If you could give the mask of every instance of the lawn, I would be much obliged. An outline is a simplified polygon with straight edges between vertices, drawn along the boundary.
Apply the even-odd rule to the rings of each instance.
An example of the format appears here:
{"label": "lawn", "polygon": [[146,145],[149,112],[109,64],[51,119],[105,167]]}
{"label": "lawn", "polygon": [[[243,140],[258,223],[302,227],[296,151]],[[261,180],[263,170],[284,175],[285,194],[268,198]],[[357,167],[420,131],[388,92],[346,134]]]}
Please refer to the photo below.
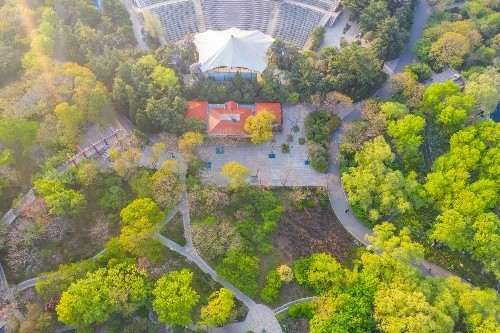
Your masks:
{"label": "lawn", "polygon": [[175,242],[181,246],[185,246],[186,242],[184,235],[184,230],[182,216],[180,213],[177,213],[172,219],[164,225],[160,231],[161,235],[162,235],[171,240]]}

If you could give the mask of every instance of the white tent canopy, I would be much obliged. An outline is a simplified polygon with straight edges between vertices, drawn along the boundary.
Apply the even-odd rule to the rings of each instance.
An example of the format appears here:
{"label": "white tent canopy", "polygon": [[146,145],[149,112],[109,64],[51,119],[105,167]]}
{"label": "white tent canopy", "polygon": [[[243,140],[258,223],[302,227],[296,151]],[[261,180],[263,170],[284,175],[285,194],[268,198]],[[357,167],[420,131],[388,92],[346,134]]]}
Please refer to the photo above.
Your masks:
{"label": "white tent canopy", "polygon": [[221,31],[208,30],[202,33],[196,34],[193,41],[197,48],[199,55],[199,62],[201,65],[201,70],[204,72],[217,67],[240,67],[245,68],[262,73],[267,66],[267,60],[266,53],[268,49],[274,41],[272,37],[257,30],[251,31],[241,30],[235,27]]}

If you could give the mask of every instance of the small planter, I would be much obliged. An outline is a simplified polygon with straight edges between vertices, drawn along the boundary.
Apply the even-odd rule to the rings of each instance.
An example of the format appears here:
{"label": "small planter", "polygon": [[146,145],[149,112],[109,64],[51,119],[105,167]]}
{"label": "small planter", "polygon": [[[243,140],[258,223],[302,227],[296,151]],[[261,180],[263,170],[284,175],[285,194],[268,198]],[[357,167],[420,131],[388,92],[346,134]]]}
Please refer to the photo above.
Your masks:
{"label": "small planter", "polygon": [[281,149],[282,153],[289,153],[290,149],[290,148],[289,144],[284,143],[281,145]]}

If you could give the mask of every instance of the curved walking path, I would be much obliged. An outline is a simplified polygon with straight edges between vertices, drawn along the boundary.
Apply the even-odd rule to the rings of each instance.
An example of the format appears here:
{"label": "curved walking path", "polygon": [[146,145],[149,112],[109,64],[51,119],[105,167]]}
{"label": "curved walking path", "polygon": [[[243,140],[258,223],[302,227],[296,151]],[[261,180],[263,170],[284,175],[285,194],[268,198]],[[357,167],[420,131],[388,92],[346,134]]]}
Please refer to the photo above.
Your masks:
{"label": "curved walking path", "polygon": [[36,282],[38,278],[33,278],[28,280],[27,280],[20,283],[12,288],[14,294],[21,291],[34,287]]}
{"label": "curved walking path", "polygon": [[144,50],[149,50],[149,49],[143,38],[142,31],[142,25],[137,15],[132,7],[132,0],[122,0],[122,2],[129,13],[134,35],[137,41],[137,49]]}
{"label": "curved walking path", "polygon": [[8,289],[8,284],[3,268],[1,264],[0,265],[0,293],[5,290]]}
{"label": "curved walking path", "polygon": [[182,215],[186,245],[182,246],[170,240],[157,232],[156,236],[163,245],[180,254],[195,264],[205,273],[210,275],[212,279],[233,292],[236,298],[240,300],[249,310],[245,321],[227,325],[220,329],[225,332],[238,333],[245,333],[249,331],[260,332],[264,331],[268,333],[282,333],[281,327],[278,322],[275,316],[275,312],[265,305],[258,304],[240,290],[219,276],[212,267],[209,266],[198,254],[193,244],[191,230],[191,225],[189,210],[189,199],[186,191],[184,191],[181,200],[161,223],[161,225],[168,223],[179,211]]}
{"label": "curved walking path", "polygon": [[[353,214],[352,207],[348,204],[344,189],[340,177],[340,166],[338,160],[339,153],[338,144],[342,141],[344,134],[344,125],[333,133],[330,140],[330,164],[328,173],[332,175],[332,180],[327,185],[329,198],[333,209],[337,217],[344,227],[360,242],[366,246],[371,244],[365,237],[373,234],[373,231],[367,227]],[[413,63],[415,59],[413,52],[413,47],[416,42],[421,36],[427,20],[430,14],[430,8],[426,0],[420,0],[415,10],[414,21],[411,27],[409,41],[402,55],[399,59],[394,72],[397,73],[402,71],[406,65]],[[423,276],[434,276],[447,277],[455,275],[441,267],[424,260],[414,266],[422,272]],[[342,117],[342,124],[347,124],[360,118],[360,113],[356,110],[347,114]],[[392,97],[391,93],[386,89],[382,88],[374,95],[383,99]],[[388,82],[383,86],[388,86]]]}
{"label": "curved walking path", "polygon": [[291,306],[308,301],[315,299],[317,297],[312,296],[311,297],[307,297],[295,300],[287,303],[273,310],[274,314],[278,314],[285,311]]}
{"label": "curved walking path", "polygon": [[[351,233],[353,237],[366,246],[371,244],[365,237],[373,234],[373,231],[364,225],[353,213],[352,207],[348,203],[340,177],[340,166],[338,160],[339,152],[338,143],[342,141],[344,134],[344,125],[341,128],[337,129],[331,137],[330,142],[330,154],[331,158],[328,173],[332,176],[327,185],[328,193],[331,205],[338,219],[347,230]],[[422,272],[422,276],[437,276],[446,277],[453,276],[453,274],[441,267],[426,261],[420,263],[414,266]],[[359,111],[353,111],[342,118],[342,123],[347,124],[360,118]],[[430,267],[431,272],[428,271]]]}

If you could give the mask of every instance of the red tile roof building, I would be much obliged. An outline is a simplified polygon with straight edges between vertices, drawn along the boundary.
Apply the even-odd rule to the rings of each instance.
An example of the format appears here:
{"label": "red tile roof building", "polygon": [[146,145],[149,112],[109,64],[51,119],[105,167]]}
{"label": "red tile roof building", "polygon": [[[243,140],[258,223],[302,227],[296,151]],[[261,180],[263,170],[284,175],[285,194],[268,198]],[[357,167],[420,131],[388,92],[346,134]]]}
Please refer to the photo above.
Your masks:
{"label": "red tile roof building", "polygon": [[201,120],[206,121],[207,112],[208,108],[208,102],[206,101],[189,101],[187,102],[188,108],[188,110],[185,116],[186,119],[191,118],[197,118]]}
{"label": "red tile roof building", "polygon": [[226,102],[225,104],[210,104],[206,101],[188,101],[188,110],[184,118],[197,118],[207,123],[207,134],[217,136],[247,136],[248,134],[244,129],[244,124],[249,116],[257,114],[266,109],[275,115],[275,124],[282,124],[281,103],[261,102],[257,102],[254,104],[239,104],[233,101]]}
{"label": "red tile roof building", "polygon": [[275,115],[275,123],[281,125],[282,125],[282,115],[281,104],[279,103],[259,102],[255,102],[255,113],[257,114],[262,111],[266,110],[270,112]]}

